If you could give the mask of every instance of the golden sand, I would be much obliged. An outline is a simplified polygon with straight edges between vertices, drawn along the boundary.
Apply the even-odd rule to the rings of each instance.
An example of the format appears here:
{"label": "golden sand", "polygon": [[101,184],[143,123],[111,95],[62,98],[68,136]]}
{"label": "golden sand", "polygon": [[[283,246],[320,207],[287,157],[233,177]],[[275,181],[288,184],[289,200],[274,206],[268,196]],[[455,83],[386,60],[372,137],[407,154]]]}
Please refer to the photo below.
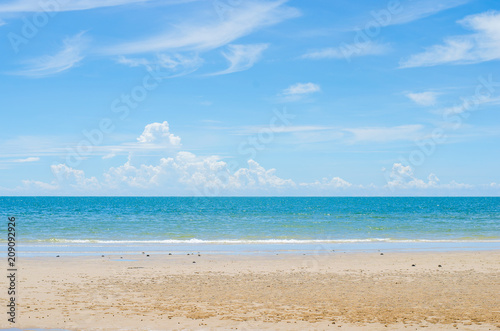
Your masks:
{"label": "golden sand", "polygon": [[[135,261],[126,261],[117,256],[94,257],[24,258],[19,263],[17,325],[11,325],[5,316],[0,322],[0,327],[37,328],[61,328],[75,330],[111,330],[234,329],[242,330],[277,329],[287,330],[362,329],[441,329],[500,330],[500,251],[484,252],[412,253],[348,253],[334,252],[318,255],[283,254],[264,256],[231,256],[196,254],[122,256]],[[1,297],[4,303],[8,299],[5,292]]]}

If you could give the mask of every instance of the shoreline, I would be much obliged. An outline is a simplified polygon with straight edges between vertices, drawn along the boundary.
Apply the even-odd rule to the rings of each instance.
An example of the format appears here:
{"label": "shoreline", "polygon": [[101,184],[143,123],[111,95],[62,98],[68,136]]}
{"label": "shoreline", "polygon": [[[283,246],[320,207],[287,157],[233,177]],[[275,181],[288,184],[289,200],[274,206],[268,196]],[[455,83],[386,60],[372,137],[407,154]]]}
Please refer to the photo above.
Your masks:
{"label": "shoreline", "polygon": [[327,242],[279,243],[275,242],[267,243],[212,243],[196,242],[176,243],[148,242],[126,243],[122,242],[114,243],[52,243],[32,244],[18,243],[18,254],[25,257],[62,255],[67,256],[99,256],[103,254],[123,255],[131,255],[143,252],[154,254],[166,254],[170,253],[185,254],[193,252],[202,251],[206,254],[241,255],[271,255],[276,253],[285,254],[325,254],[334,251],[361,253],[380,252],[444,252],[453,251],[457,252],[464,251],[491,251],[500,250],[500,241],[486,240],[469,241],[399,241],[395,242],[379,241],[355,242]]}
{"label": "shoreline", "polygon": [[[500,328],[500,298],[494,294],[500,292],[500,250],[486,251],[434,252],[360,252],[319,254],[237,255],[208,254],[202,251],[192,254],[136,254],[119,257],[115,255],[103,256],[21,257],[19,263],[19,322],[16,327],[26,328],[93,329],[117,330],[176,329],[275,329],[290,330],[343,328],[376,330],[399,329],[411,326],[438,329],[488,330]],[[5,320],[1,320],[0,327],[8,327]]]}

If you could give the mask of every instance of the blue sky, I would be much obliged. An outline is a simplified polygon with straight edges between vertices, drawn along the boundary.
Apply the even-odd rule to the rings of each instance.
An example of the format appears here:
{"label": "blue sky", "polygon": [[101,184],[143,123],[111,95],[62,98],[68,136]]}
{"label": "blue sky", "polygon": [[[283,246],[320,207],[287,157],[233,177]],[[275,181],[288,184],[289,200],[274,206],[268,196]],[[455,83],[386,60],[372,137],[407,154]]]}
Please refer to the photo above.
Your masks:
{"label": "blue sky", "polygon": [[0,195],[500,195],[500,5],[497,1],[451,0],[337,1],[145,0],[15,0],[0,3],[1,91],[2,101],[0,143]]}

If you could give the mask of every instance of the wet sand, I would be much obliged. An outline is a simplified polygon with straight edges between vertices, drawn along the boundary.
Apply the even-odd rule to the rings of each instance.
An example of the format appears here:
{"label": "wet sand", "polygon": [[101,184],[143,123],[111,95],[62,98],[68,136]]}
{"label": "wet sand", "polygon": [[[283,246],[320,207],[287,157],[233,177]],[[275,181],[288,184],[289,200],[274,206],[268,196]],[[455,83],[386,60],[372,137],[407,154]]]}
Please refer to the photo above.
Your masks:
{"label": "wet sand", "polygon": [[[215,255],[197,254],[149,255],[90,257],[43,257],[23,258],[18,263],[17,323],[11,326],[5,315],[0,322],[0,327],[35,328],[60,328],[74,330],[170,330],[174,329],[227,330],[231,329],[246,330],[275,329],[292,330],[357,329],[385,330],[390,329],[415,329],[420,328],[452,330],[500,330],[500,251],[477,252],[353,253],[332,252],[318,255],[286,254],[259,256]],[[7,303],[7,292],[2,290],[1,301]]]}

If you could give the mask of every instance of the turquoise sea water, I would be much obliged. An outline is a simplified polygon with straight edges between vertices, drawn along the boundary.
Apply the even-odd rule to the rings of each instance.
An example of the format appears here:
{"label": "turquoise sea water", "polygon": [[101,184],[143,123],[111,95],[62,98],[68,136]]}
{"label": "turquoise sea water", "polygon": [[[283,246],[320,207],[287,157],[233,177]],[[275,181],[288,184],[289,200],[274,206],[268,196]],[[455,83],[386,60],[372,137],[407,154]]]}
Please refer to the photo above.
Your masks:
{"label": "turquoise sea water", "polygon": [[[320,245],[326,249],[334,247],[368,248],[391,247],[401,248],[416,247],[422,249],[444,246],[455,249],[466,247],[500,249],[500,198],[492,197],[455,198],[357,197],[218,197],[214,198],[198,197],[0,197],[0,206],[6,221],[2,232],[6,233],[7,216],[16,216],[16,234],[19,248],[30,254],[60,252],[130,252],[143,249],[154,251],[208,249],[214,251],[223,251],[231,249],[246,250],[253,248],[289,250]],[[0,240],[5,242],[6,234]]]}

